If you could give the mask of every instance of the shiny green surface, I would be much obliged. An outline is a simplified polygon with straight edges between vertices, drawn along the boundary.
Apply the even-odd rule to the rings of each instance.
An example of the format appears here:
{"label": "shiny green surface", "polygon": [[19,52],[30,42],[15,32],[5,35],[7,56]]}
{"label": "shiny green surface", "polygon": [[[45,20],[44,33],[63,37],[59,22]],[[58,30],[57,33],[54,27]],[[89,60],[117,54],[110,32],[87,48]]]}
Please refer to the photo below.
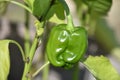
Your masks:
{"label": "shiny green surface", "polygon": [[60,67],[62,67],[62,66],[66,68],[72,67],[73,64],[79,61],[84,54],[87,48],[87,34],[85,29],[81,27],[74,27],[74,30],[70,31],[66,29],[67,25],[65,24],[60,24],[60,25],[53,27],[52,31],[51,31],[47,45],[47,52],[48,58],[52,65]]}

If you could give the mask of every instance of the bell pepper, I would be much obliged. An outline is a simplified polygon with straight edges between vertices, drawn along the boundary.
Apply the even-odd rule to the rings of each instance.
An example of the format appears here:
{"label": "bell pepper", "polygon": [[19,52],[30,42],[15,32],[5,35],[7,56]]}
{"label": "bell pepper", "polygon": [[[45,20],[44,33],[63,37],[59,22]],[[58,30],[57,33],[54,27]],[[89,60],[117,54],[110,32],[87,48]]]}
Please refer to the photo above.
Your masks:
{"label": "bell pepper", "polygon": [[82,27],[74,27],[72,28],[74,29],[70,30],[67,29],[68,25],[66,24],[60,24],[54,27],[53,28],[50,33],[49,38],[47,43],[47,47],[46,49],[48,58],[51,64],[57,67],[71,68],[74,64],[80,61],[80,60],[83,56],[86,51],[87,47],[87,34],[86,30]]}

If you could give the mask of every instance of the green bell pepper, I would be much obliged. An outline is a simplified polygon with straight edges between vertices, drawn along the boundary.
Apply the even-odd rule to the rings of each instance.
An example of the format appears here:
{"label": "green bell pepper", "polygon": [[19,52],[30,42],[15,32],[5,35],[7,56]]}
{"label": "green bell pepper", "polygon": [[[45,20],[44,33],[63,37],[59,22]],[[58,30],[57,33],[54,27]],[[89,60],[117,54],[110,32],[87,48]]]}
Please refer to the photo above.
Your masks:
{"label": "green bell pepper", "polygon": [[51,64],[55,66],[60,67],[70,68],[81,59],[86,51],[87,47],[87,34],[86,30],[82,27],[73,27],[73,31],[72,29],[71,31],[67,29],[67,26],[69,25],[65,24],[62,24],[58,25],[54,27],[53,28],[50,33],[49,39],[48,40],[47,47],[46,49],[48,58]]}

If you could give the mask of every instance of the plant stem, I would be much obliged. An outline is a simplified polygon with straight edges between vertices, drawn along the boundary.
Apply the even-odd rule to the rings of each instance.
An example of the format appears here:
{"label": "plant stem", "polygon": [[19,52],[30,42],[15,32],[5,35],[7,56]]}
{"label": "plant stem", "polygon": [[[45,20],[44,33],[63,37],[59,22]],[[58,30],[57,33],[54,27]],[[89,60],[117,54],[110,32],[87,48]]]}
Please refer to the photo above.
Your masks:
{"label": "plant stem", "polygon": [[[42,80],[48,80],[49,67],[49,65],[45,65],[47,66],[43,69],[43,73]],[[46,63],[50,64],[49,63],[46,53],[45,56],[45,63],[48,64]]]}
{"label": "plant stem", "polygon": [[17,5],[25,9],[29,12],[32,13],[32,11],[29,7],[25,6],[25,5],[13,0],[0,0],[0,2],[4,2],[4,1],[12,3]]}
{"label": "plant stem", "polygon": [[29,60],[28,63],[25,63],[25,66],[22,80],[29,80],[27,76],[26,78],[26,75],[29,75],[32,63],[33,58],[37,47],[38,46],[39,38],[38,36],[35,36],[35,38],[33,42],[32,46],[30,50],[29,56],[27,56],[28,60]]}
{"label": "plant stem", "polygon": [[64,1],[66,0],[59,0],[62,4],[65,9],[67,18],[67,24],[68,26],[66,28],[71,31],[75,29],[74,28],[72,17],[70,13],[69,7],[68,6],[66,2]]}
{"label": "plant stem", "polygon": [[[30,80],[30,78],[32,78],[32,75],[30,75],[30,69],[31,69],[32,61],[33,61],[33,59],[36,49],[38,46],[39,45],[39,41],[41,41],[39,39],[41,35],[38,35],[37,32],[36,33],[34,40],[30,49],[29,54],[26,56],[26,58],[28,62],[27,63],[25,63],[24,72],[23,74],[22,80]],[[42,24],[41,26],[45,26],[45,21],[44,24]],[[36,28],[37,29],[37,28]],[[37,30],[36,31],[37,31]]]}
{"label": "plant stem", "polygon": [[73,69],[73,80],[79,80],[79,79],[78,75],[79,71],[78,63],[77,62]]}
{"label": "plant stem", "polygon": [[21,52],[23,60],[24,62],[26,60],[25,57],[24,51],[23,50],[19,43],[18,43],[15,41],[11,40],[11,43],[13,43],[17,45]]}
{"label": "plant stem", "polygon": [[25,41],[24,45],[25,55],[28,56],[30,48],[30,41],[29,28],[29,20],[30,16],[28,11],[26,9],[25,12],[26,15],[25,16],[26,21],[25,19],[25,36],[24,37]]}
{"label": "plant stem", "polygon": [[33,78],[38,75],[38,74],[41,70],[47,66],[49,66],[47,65],[51,62],[47,61],[44,65],[37,70],[32,76]]}

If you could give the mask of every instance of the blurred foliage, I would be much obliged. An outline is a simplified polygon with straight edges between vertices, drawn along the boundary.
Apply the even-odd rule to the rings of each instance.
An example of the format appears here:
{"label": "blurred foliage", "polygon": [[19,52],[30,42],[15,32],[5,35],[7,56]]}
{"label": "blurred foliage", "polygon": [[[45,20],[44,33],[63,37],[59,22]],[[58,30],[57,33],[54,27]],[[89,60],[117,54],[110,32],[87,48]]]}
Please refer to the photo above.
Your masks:
{"label": "blurred foliage", "polygon": [[118,46],[119,46],[119,45],[117,41],[114,33],[112,29],[110,29],[110,25],[108,25],[107,21],[104,19],[99,19],[97,22],[97,24],[95,30],[95,34],[94,35],[96,39],[99,44],[105,51],[109,52],[114,48]]}
{"label": "blurred foliage", "polygon": [[[76,7],[77,11],[80,21],[81,25],[86,27],[86,28],[88,31],[89,37],[91,37],[95,38],[97,42],[98,42],[102,49],[103,49],[107,52],[109,52],[114,48],[120,45],[118,43],[117,41],[114,33],[113,30],[110,29],[110,25],[107,22],[105,18],[104,20],[105,15],[106,17],[111,8],[112,4],[112,0],[74,0],[75,3],[77,8]],[[79,4],[80,2],[80,6]]]}
{"label": "blurred foliage", "polygon": [[0,2],[0,16],[4,14],[6,11],[8,4],[8,2]]}
{"label": "blurred foliage", "polygon": [[112,56],[116,57],[114,58],[120,62],[120,47],[115,47],[117,48],[112,49],[111,53],[112,55]]}
{"label": "blurred foliage", "polygon": [[112,4],[112,0],[83,0],[84,3],[87,4],[88,8],[90,14],[105,15],[107,14],[110,9]]}

